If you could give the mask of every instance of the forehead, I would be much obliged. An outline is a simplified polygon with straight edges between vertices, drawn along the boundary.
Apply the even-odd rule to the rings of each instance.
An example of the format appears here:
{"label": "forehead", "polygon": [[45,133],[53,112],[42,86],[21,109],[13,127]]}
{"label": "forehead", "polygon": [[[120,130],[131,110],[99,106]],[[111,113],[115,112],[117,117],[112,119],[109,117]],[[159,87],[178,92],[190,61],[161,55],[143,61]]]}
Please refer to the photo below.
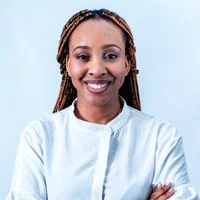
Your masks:
{"label": "forehead", "polygon": [[114,43],[120,46],[124,46],[124,42],[122,30],[116,25],[114,23],[107,21],[103,19],[90,19],[88,20],[83,22],[75,29],[70,38],[70,46],[75,47],[73,46],[80,45],[87,45],[92,47],[95,46],[101,45]]}

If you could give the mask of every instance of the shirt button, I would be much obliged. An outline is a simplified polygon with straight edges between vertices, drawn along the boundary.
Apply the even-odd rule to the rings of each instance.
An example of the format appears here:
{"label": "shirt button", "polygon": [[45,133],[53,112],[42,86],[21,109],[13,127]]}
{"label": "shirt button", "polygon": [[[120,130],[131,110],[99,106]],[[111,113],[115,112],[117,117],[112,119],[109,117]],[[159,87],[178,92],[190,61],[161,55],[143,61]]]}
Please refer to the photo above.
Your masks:
{"label": "shirt button", "polygon": [[104,130],[106,132],[110,132],[110,128],[109,127],[105,127]]}

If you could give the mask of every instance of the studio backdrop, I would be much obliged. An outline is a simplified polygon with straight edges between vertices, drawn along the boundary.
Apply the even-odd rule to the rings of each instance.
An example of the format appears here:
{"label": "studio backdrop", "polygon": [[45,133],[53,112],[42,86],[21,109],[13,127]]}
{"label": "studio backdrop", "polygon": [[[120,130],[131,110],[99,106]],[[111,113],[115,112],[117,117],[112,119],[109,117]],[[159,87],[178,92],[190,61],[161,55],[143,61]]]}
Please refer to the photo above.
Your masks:
{"label": "studio backdrop", "polygon": [[188,165],[189,176],[194,187],[200,195],[200,92],[199,88],[200,84],[200,0],[148,0],[146,1],[88,0],[83,1],[77,0],[72,1],[66,0],[49,1],[45,0],[41,1],[37,0],[28,1],[22,0],[17,1],[11,0],[1,0],[0,7],[0,22],[1,26],[0,37],[0,92],[1,96],[0,101],[1,110],[0,119],[1,124],[0,147],[0,199],[4,199],[9,189],[14,167],[14,163],[17,147],[21,133],[26,124],[42,115],[47,115],[51,113],[55,104],[59,90],[61,78],[59,71],[59,65],[56,61],[56,57],[59,40],[62,29],[68,18],[78,11],[87,8],[92,9],[107,8],[120,14],[127,22],[130,26],[134,36],[136,48],[137,67],[140,72],[138,77],[142,107],[143,112],[160,118],[171,123],[177,127],[179,133],[183,138],[186,157]]}

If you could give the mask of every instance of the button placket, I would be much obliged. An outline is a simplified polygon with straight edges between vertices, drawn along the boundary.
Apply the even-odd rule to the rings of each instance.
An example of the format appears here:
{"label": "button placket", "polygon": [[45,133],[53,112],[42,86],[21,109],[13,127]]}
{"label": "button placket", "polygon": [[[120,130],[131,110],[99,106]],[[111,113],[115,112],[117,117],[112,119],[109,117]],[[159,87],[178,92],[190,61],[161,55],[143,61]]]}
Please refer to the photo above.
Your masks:
{"label": "button placket", "polygon": [[98,158],[96,163],[96,167],[95,171],[93,184],[92,189],[92,194],[91,199],[94,200],[102,200],[103,190],[104,181],[106,173],[108,156],[109,152],[110,144],[111,133],[112,134],[111,130],[109,127],[105,127],[104,130],[106,132],[100,139],[100,144]]}

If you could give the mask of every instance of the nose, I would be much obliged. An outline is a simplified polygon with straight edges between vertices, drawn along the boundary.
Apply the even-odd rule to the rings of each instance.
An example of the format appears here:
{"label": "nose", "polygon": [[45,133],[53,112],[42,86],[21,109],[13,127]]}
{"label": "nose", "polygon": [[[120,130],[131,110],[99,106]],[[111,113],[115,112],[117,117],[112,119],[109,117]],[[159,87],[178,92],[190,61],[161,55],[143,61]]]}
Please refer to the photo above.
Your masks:
{"label": "nose", "polygon": [[90,76],[97,77],[101,77],[106,75],[107,73],[106,64],[102,59],[98,58],[95,58],[91,60],[88,72]]}

